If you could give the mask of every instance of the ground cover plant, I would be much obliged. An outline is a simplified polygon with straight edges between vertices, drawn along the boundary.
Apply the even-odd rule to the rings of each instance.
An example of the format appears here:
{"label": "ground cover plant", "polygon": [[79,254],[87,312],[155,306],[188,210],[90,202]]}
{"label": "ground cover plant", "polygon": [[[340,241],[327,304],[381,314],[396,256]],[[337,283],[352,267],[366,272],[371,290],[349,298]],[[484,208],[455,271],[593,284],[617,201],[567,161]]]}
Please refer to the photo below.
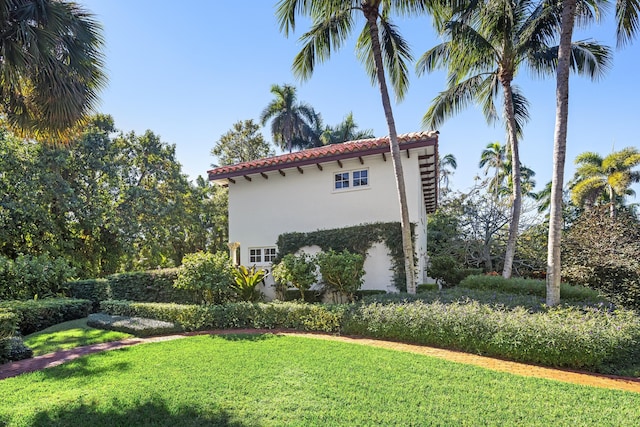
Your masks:
{"label": "ground cover plant", "polygon": [[34,356],[37,356],[80,346],[115,341],[132,337],[132,335],[127,333],[97,329],[87,325],[87,318],[75,320],[61,323],[24,337],[24,341],[27,346],[33,350]]}
{"label": "ground cover plant", "polygon": [[122,316],[113,316],[102,313],[92,313],[87,319],[87,325],[94,328],[114,331],[126,333],[141,337],[164,335],[175,333],[182,332],[182,328],[173,323],[159,320],[136,317]]}
{"label": "ground cover plant", "polygon": [[515,376],[419,355],[346,343],[267,334],[261,335],[201,336],[160,343],[147,344],[88,356],[54,368],[0,381],[0,423],[9,426],[101,426],[124,425],[184,426],[217,425],[240,426],[313,425],[548,425],[603,425],[634,426],[640,424],[640,394],[595,388]]}

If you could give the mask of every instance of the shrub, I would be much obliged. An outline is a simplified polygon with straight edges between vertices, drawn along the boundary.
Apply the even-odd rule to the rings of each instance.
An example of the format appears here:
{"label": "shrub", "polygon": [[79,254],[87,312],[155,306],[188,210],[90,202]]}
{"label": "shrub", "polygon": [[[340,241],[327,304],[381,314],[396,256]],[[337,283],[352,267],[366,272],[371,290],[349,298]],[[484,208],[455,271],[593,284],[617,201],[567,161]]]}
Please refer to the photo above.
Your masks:
{"label": "shrub", "polygon": [[585,212],[562,239],[563,279],[575,284],[587,286],[600,291],[615,302],[630,308],[640,309],[640,222],[628,212],[620,211],[615,218],[611,218],[607,206],[593,208],[592,212]]}
{"label": "shrub", "polygon": [[27,359],[33,357],[33,351],[28,347],[24,343],[20,337],[10,337],[8,338],[0,339],[0,364]]}
{"label": "shrub", "polygon": [[356,301],[359,301],[366,297],[368,297],[376,295],[385,295],[388,293],[384,290],[359,290],[355,292],[354,296]]}
{"label": "shrub", "polygon": [[92,300],[93,306],[92,311],[96,311],[98,309],[100,301],[111,299],[113,298],[110,285],[109,280],[105,279],[90,279],[86,280],[82,280],[67,282],[66,286],[68,290],[68,295],[73,298],[84,299]]}
{"label": "shrub", "polygon": [[284,294],[284,301],[292,301],[296,300],[303,301],[309,303],[321,303],[323,299],[324,293],[324,289],[314,289],[309,291],[304,294],[304,300],[299,290],[295,289],[287,289]]}
{"label": "shrub", "polygon": [[11,312],[0,308],[0,339],[6,338],[14,335],[17,329],[18,325],[18,318],[16,314]]}
{"label": "shrub", "polygon": [[441,256],[435,256],[430,258],[428,270],[428,275],[444,287],[450,287],[458,285],[462,280],[468,276],[482,273],[482,269],[463,268],[461,264],[454,258],[448,255]]}
{"label": "shrub", "polygon": [[314,258],[305,253],[299,255],[287,254],[282,258],[281,262],[277,264],[273,267],[272,274],[276,282],[285,287],[285,289],[290,286],[296,288],[299,292],[302,300],[305,300],[305,291],[309,290],[312,285],[317,282],[316,271],[316,264]]}
{"label": "shrub", "polygon": [[295,302],[250,303],[244,302],[208,306],[130,302],[126,301],[106,301],[101,304],[101,309],[109,314],[124,316],[135,316],[156,319],[176,323],[188,331],[219,329],[248,328],[263,328],[267,329],[290,328],[307,331],[338,332],[346,309],[345,306],[332,306],[314,305]]}
{"label": "shrub", "polygon": [[112,316],[102,313],[89,314],[87,321],[87,325],[94,328],[115,331],[132,334],[141,337],[154,336],[174,333],[183,331],[180,327],[171,322],[137,317],[117,316]]}
{"label": "shrub", "polygon": [[[460,286],[471,289],[480,289],[498,291],[508,293],[536,295],[544,298],[546,295],[546,284],[544,280],[513,278],[507,280],[501,276],[474,275],[466,278],[460,283]],[[563,283],[561,286],[561,299],[576,301],[587,303],[600,303],[607,301],[600,296],[598,292],[583,286],[571,286]]]}
{"label": "shrub", "polygon": [[221,304],[235,299],[235,294],[230,286],[234,283],[233,268],[228,255],[224,252],[219,252],[214,254],[202,252],[197,252],[185,256],[181,267],[178,271],[178,276],[174,284],[175,288],[189,290],[197,292],[202,296],[203,300],[210,304]]}
{"label": "shrub", "polygon": [[437,283],[425,283],[423,284],[419,284],[417,287],[417,293],[433,291],[435,291],[439,290],[439,287]]}
{"label": "shrub", "polygon": [[317,261],[324,285],[331,291],[340,294],[346,295],[352,302],[354,299],[354,293],[362,287],[364,273],[364,256],[346,251],[339,253],[332,250],[317,255]]}
{"label": "shrub", "polygon": [[78,319],[86,317],[91,312],[92,302],[88,300],[65,298],[53,298],[51,299],[21,301],[6,301],[0,302],[0,309],[8,309],[16,314],[18,321],[18,329],[21,334],[26,335],[65,321]]}
{"label": "shrub", "polygon": [[22,255],[18,256],[14,261],[0,256],[0,300],[27,299],[51,297],[63,295],[65,291],[64,285],[74,273],[74,269],[68,265],[66,261],[60,258],[52,258],[45,254],[40,256]]}
{"label": "shrub", "polygon": [[621,311],[609,312],[604,310],[567,307],[554,308],[544,312],[530,313],[525,308],[507,309],[497,309],[477,302],[444,304],[438,301],[431,303],[418,301],[409,303],[361,305],[346,321],[342,330],[346,333],[448,348],[531,363],[607,372],[614,366],[618,367],[635,363],[640,352],[640,318],[631,311]]}
{"label": "shrub", "polygon": [[131,272],[112,275],[108,277],[109,286],[110,290],[109,294],[111,298],[121,300],[128,300],[144,302],[165,302],[188,303],[196,303],[201,301],[200,297],[197,292],[187,289],[181,289],[174,287],[178,274],[179,269],[172,268],[139,272]]}
{"label": "shrub", "polygon": [[231,288],[236,294],[240,300],[250,302],[256,302],[263,299],[263,293],[257,288],[259,284],[264,284],[264,280],[267,274],[265,270],[258,268],[255,265],[250,268],[240,265],[231,271],[233,271],[234,283],[231,284]]}

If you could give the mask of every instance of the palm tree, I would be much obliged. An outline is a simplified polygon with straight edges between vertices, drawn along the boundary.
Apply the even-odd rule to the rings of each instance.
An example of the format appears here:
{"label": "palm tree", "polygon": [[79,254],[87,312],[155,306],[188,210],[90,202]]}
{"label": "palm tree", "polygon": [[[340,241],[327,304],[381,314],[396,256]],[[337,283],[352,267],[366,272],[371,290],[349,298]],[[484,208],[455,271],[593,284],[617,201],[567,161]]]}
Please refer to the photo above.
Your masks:
{"label": "palm tree", "polygon": [[572,193],[572,199],[576,205],[584,207],[588,209],[595,204],[601,198],[610,204],[610,214],[613,219],[616,214],[616,202],[624,206],[624,196],[635,194],[629,186],[640,181],[640,172],[632,169],[640,165],[640,151],[632,147],[628,147],[620,151],[614,152],[603,158],[599,154],[592,152],[586,152],[577,156],[575,160],[577,167],[571,189]]}
{"label": "palm tree", "polygon": [[374,137],[373,131],[371,129],[359,130],[358,126],[353,117],[353,113],[351,111],[343,120],[342,122],[335,126],[327,126],[321,134],[320,139],[323,145],[333,144],[362,139],[370,138]]}
{"label": "palm tree", "polygon": [[[556,117],[554,135],[553,166],[549,232],[547,258],[546,294],[546,304],[552,306],[560,303],[561,263],[561,254],[560,250],[563,219],[562,217],[563,209],[562,201],[564,181],[564,172],[566,155],[569,97],[569,73],[572,66],[571,55],[571,47],[575,22],[590,23],[594,17],[599,17],[598,3],[606,4],[604,1],[586,2],[575,0],[563,0],[561,4],[560,21],[560,34],[556,74]],[[620,48],[632,40],[638,30],[640,6],[636,0],[616,0],[617,41]]]}
{"label": "palm tree", "polygon": [[260,119],[263,126],[271,119],[271,130],[274,141],[279,145],[281,149],[291,152],[294,147],[303,148],[314,145],[315,131],[315,124],[320,120],[319,116],[311,106],[302,102],[297,102],[296,88],[286,84],[282,86],[273,84],[271,88],[271,93],[275,95],[275,99],[270,102],[261,114]]}
{"label": "palm tree", "polygon": [[312,74],[317,61],[322,62],[328,59],[333,51],[339,48],[354,29],[356,19],[359,15],[365,17],[365,24],[356,45],[359,57],[363,62],[373,82],[377,82],[389,131],[390,149],[400,204],[402,236],[407,288],[408,293],[416,293],[413,244],[410,227],[404,178],[396,129],[387,85],[386,74],[387,72],[397,98],[402,99],[408,86],[408,75],[407,62],[412,58],[407,44],[388,17],[393,13],[398,13],[403,15],[423,13],[426,9],[425,2],[418,0],[357,0],[347,1],[325,0],[280,0],[277,5],[277,14],[281,29],[287,37],[294,29],[297,15],[310,17],[312,21],[311,29],[302,36],[303,48],[295,58],[293,66],[294,73],[302,79],[308,79]]}
{"label": "palm tree", "polygon": [[91,14],[76,3],[66,1],[46,0],[0,0],[0,20],[2,27],[0,34],[0,97],[2,104],[0,111],[11,128],[21,134],[42,140],[57,141],[67,140],[66,130],[85,120],[97,101],[99,91],[107,81],[102,70],[103,64],[101,27]]}
{"label": "palm tree", "polygon": [[489,182],[489,189],[496,197],[499,191],[498,191],[504,180],[504,176],[507,152],[507,146],[496,141],[488,144],[481,154],[479,165],[480,168],[484,168],[484,173],[486,177],[491,169],[495,170],[494,175]]}
{"label": "palm tree", "polygon": [[[488,122],[495,122],[498,118],[494,99],[502,92],[503,116],[506,126],[508,145],[511,156],[513,204],[502,277],[509,278],[511,274],[522,204],[521,175],[518,140],[522,135],[522,127],[528,119],[527,102],[521,92],[512,83],[521,66],[525,65],[538,74],[552,74],[557,56],[557,49],[549,46],[558,26],[556,9],[544,3],[539,3],[533,0],[497,0],[489,2],[479,2],[474,9],[450,14],[451,19],[440,24],[440,28],[448,40],[425,53],[416,65],[419,73],[430,72],[438,68],[448,68],[449,82],[447,89],[435,98],[423,121],[429,127],[438,127],[443,121],[456,113],[473,101],[479,103]],[[577,71],[596,75],[608,61],[608,49],[594,43],[581,42],[571,45],[573,64]]]}
{"label": "palm tree", "polygon": [[439,198],[440,199],[446,195],[450,190],[449,185],[450,183],[449,178],[454,172],[457,168],[457,161],[456,157],[452,154],[447,154],[444,156],[439,158],[438,162],[439,180],[439,185],[438,187],[440,191]]}

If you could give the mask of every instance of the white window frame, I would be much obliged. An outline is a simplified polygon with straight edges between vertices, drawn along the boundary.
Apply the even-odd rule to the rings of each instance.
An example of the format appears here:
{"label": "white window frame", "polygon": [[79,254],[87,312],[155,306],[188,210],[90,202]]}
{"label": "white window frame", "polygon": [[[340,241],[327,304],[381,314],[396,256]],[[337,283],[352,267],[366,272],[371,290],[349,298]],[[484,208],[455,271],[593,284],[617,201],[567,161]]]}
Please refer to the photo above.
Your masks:
{"label": "white window frame", "polygon": [[[360,168],[344,171],[342,170],[333,172],[333,192],[341,192],[359,190],[366,189],[370,188],[370,177],[369,168]],[[354,174],[358,173],[360,175],[364,171],[366,175],[366,185],[360,185],[360,183],[363,178],[359,176],[358,178],[354,178]],[[348,186],[341,186],[341,188],[337,188],[336,186],[339,182],[342,183],[346,182]],[[345,174],[347,178],[345,182],[344,178]],[[335,179],[340,176],[339,180]],[[356,186],[356,182],[358,183]]]}
{"label": "white window frame", "polygon": [[249,264],[254,265],[267,265],[271,264],[277,255],[277,250],[275,246],[270,246],[268,247],[252,247],[248,248],[248,256]]}

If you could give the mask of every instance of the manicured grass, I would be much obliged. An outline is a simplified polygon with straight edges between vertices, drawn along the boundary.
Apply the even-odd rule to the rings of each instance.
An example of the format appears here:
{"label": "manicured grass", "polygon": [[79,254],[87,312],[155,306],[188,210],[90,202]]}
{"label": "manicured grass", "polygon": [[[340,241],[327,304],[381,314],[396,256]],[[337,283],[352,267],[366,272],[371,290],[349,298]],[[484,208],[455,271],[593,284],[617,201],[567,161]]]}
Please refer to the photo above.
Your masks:
{"label": "manicured grass", "polygon": [[351,426],[382,425],[518,425],[561,426],[565,425],[640,426],[640,394],[580,386],[545,380],[519,377],[418,355],[339,342],[268,335],[200,336],[159,343],[148,344],[92,355],[47,370],[0,381],[0,425],[17,426],[181,426],[221,425],[230,426],[338,425]]}
{"label": "manicured grass", "polygon": [[41,331],[28,335],[24,339],[25,344],[33,350],[35,356],[37,356],[61,350],[92,344],[115,341],[133,337],[133,335],[124,333],[97,329],[87,326],[87,318],[65,322],[55,325]]}

